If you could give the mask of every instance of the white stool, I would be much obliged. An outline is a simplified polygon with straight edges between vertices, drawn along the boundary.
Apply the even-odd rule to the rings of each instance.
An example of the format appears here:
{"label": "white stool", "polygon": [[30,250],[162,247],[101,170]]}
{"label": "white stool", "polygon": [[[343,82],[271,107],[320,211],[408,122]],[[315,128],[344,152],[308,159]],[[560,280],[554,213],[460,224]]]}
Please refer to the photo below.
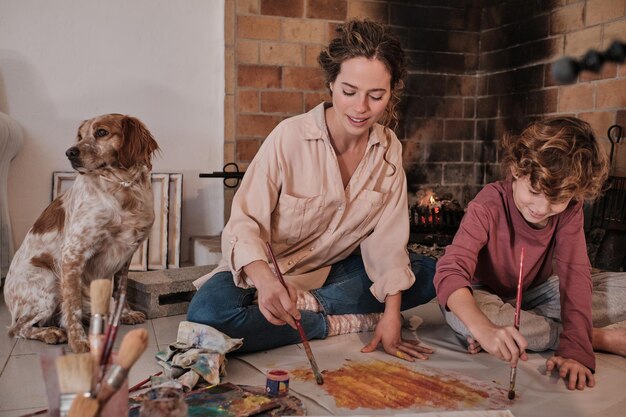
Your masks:
{"label": "white stool", "polygon": [[9,166],[11,161],[17,154],[21,148],[23,140],[23,132],[20,126],[14,120],[4,113],[0,112],[0,277],[3,278],[6,276],[14,251],[9,213],[8,196],[8,189],[7,189]]}

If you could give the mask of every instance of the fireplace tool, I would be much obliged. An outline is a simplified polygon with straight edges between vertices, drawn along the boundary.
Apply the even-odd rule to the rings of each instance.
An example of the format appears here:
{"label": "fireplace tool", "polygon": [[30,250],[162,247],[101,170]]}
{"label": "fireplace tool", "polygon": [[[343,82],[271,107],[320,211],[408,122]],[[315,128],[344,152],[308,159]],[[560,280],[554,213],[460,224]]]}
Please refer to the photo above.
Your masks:
{"label": "fireplace tool", "polygon": [[609,156],[610,160],[611,174],[607,181],[607,190],[594,206],[592,220],[592,226],[603,228],[607,230],[617,230],[626,231],[626,175],[626,170],[623,172],[618,169],[619,161],[614,160],[619,152],[620,141],[623,135],[623,130],[622,126],[615,124],[608,128],[607,135],[611,144]]}

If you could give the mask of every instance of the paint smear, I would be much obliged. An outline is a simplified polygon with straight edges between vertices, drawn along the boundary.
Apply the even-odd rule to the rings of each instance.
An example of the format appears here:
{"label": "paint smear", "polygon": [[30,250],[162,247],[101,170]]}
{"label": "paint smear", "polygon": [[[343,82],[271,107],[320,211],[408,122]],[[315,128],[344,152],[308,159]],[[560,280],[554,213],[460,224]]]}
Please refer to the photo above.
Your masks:
{"label": "paint smear", "polygon": [[[418,407],[443,410],[480,409],[506,409],[511,404],[506,398],[507,390],[487,382],[463,377],[463,379],[430,370],[413,370],[398,363],[377,360],[364,362],[349,361],[339,369],[322,371],[325,383],[321,387],[334,398],[337,407],[351,409],[363,408],[370,409],[405,409]],[[295,380],[315,381],[311,369],[301,368],[290,371]]]}

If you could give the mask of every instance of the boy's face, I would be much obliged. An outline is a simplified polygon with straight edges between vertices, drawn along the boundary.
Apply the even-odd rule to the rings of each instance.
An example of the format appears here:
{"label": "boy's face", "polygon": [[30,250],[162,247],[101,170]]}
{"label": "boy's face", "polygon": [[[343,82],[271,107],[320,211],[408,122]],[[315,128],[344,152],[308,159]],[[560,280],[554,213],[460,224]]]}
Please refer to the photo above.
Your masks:
{"label": "boy's face", "polygon": [[562,212],[566,209],[572,198],[568,198],[557,202],[550,202],[543,193],[533,190],[530,184],[529,177],[519,177],[513,181],[512,185],[514,202],[517,208],[527,222],[532,226],[539,229],[547,225],[549,217],[553,216]]}

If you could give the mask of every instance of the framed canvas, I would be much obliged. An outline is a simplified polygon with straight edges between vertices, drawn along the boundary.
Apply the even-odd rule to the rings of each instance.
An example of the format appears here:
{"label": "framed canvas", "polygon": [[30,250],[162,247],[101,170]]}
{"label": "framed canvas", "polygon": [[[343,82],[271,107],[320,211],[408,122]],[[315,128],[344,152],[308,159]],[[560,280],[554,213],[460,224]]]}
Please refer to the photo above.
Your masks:
{"label": "framed canvas", "polygon": [[51,200],[55,199],[69,189],[73,184],[77,175],[79,175],[74,171],[70,172],[56,171],[53,173],[53,177],[52,196]]}
{"label": "framed canvas", "polygon": [[[180,267],[180,246],[182,199],[182,174],[153,173],[151,177],[155,215],[155,221],[151,233],[146,241],[142,243],[133,255],[129,269],[133,271],[145,271],[149,269],[157,269],[176,268]],[[53,171],[52,200],[64,193],[72,186],[78,174],[75,172]]]}
{"label": "framed canvas", "polygon": [[180,248],[182,213],[182,194],[183,176],[179,173],[174,173],[169,175],[169,194],[168,237],[167,252],[168,256],[167,263],[168,268],[180,268]]}
{"label": "framed canvas", "polygon": [[170,175],[161,173],[152,173],[152,189],[154,206],[155,218],[148,240],[148,269],[152,270],[159,269],[167,269],[168,233],[168,219],[169,189]]}
{"label": "framed canvas", "polygon": [[148,260],[147,256],[148,248],[148,240],[146,239],[137,249],[134,253],[129,266],[129,271],[146,271],[148,268]]}

